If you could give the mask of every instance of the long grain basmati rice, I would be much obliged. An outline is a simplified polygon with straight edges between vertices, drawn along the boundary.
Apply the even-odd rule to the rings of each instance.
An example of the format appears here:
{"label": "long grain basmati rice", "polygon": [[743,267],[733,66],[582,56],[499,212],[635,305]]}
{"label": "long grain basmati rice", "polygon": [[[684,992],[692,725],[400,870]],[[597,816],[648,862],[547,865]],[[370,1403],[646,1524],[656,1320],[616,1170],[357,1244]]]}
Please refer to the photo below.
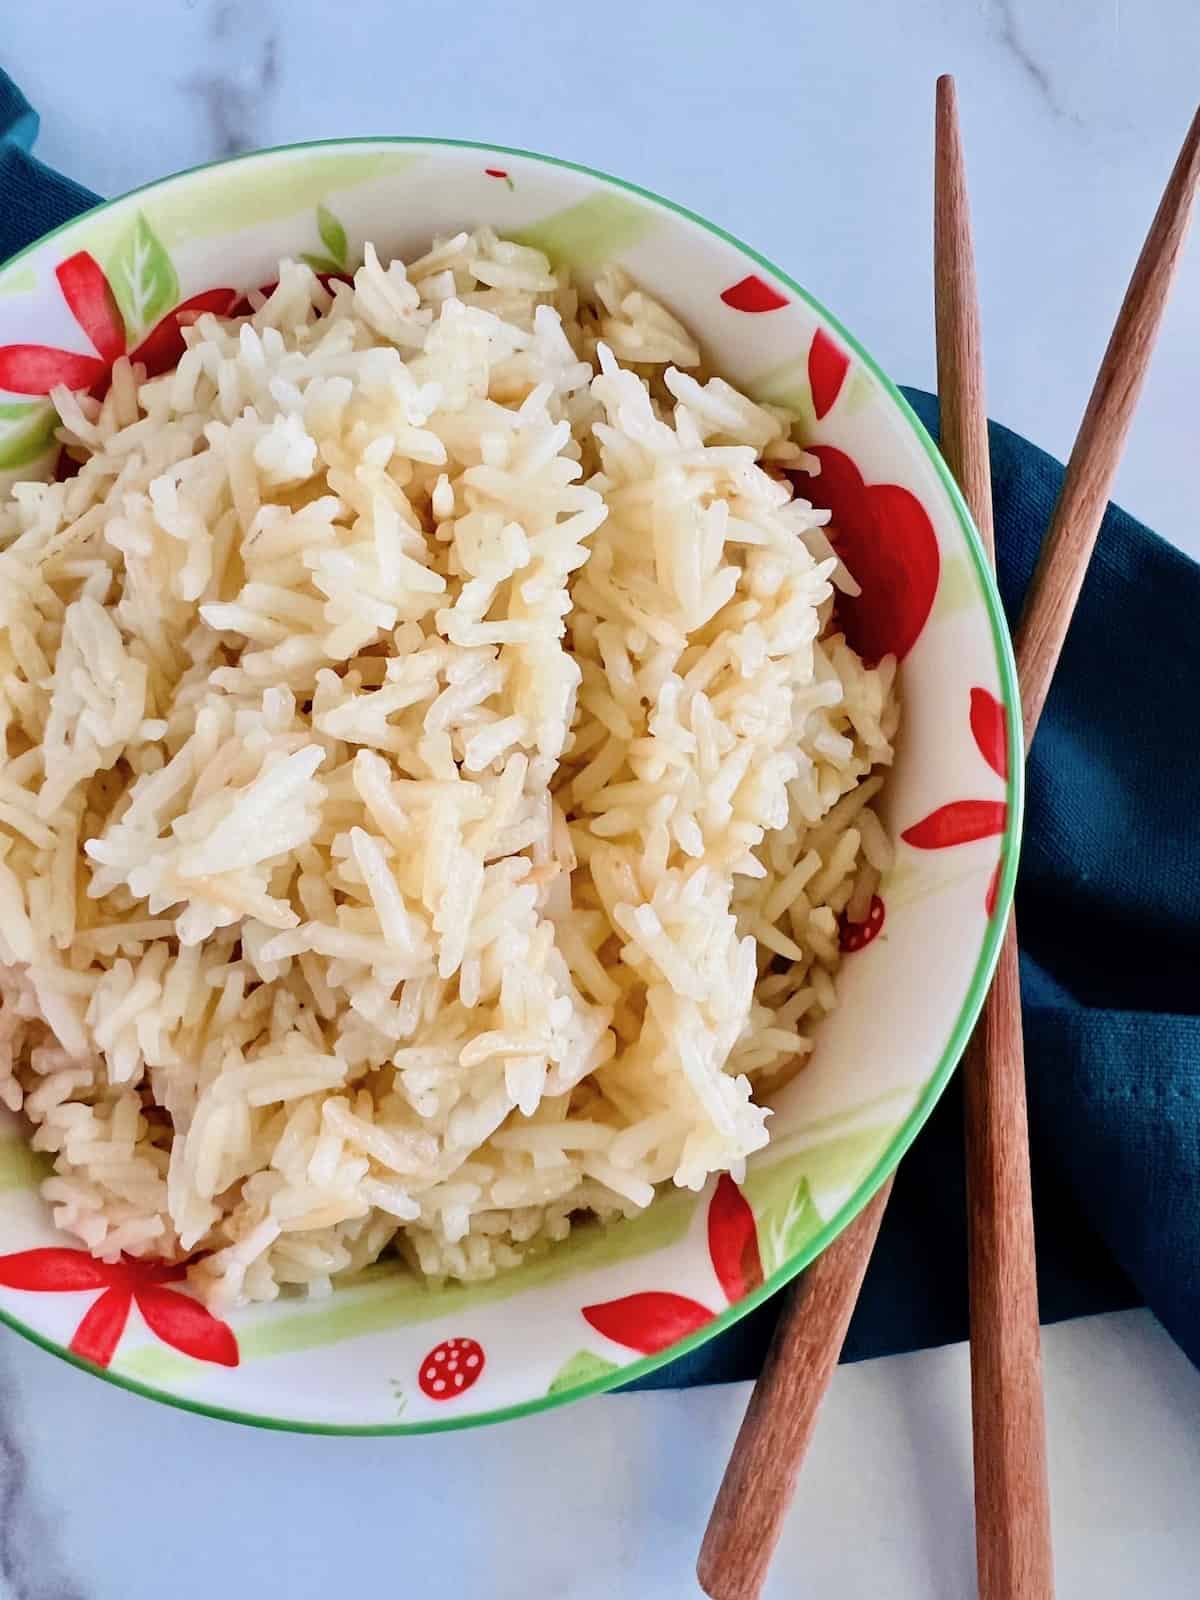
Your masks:
{"label": "long grain basmati rice", "polygon": [[176,370],[151,381],[122,359],[106,400],[55,393],[74,478],[19,486],[0,510],[0,1093],[55,1163],[44,1189],[58,1223],[98,1254],[189,1256],[191,1285],[218,1305],[271,1298],[295,1286],[317,1295],[394,1243],[428,1275],[483,1277],[564,1236],[575,1217],[636,1212],[664,1182],[697,1187],[767,1141],[766,1092],[805,1060],[812,1026],[834,1002],[839,915],[863,921],[891,850],[872,804],[897,724],[891,661],[867,669],[830,622],[835,585],[854,593],[811,506],[794,496],[784,470],[807,464],[783,417],[704,373],[688,331],[615,269],[581,287],[539,253],[482,231],[441,241],[407,269],[368,250],[353,283],[324,286],[305,265],[283,262],[278,286],[250,317],[197,319]]}

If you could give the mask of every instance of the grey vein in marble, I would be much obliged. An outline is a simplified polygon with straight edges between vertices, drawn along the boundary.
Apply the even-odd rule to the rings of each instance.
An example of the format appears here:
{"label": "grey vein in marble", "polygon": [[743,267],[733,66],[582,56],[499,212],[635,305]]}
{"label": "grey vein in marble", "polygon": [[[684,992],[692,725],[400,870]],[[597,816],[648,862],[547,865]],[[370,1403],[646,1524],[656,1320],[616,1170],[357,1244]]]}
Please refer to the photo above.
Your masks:
{"label": "grey vein in marble", "polygon": [[187,79],[184,87],[201,102],[206,117],[214,160],[225,158],[256,147],[263,142],[259,131],[264,104],[272,98],[278,86],[280,69],[278,32],[271,26],[256,49],[248,52],[244,9],[226,0],[219,0],[213,11],[209,30],[215,61],[228,54],[231,65]]}
{"label": "grey vein in marble", "polygon": [[84,1600],[84,1591],[66,1572],[58,1548],[46,1518],[34,1497],[27,1457],[19,1436],[20,1397],[7,1359],[0,1362],[0,1578],[4,1600]]}
{"label": "grey vein in marble", "polygon": [[997,40],[1011,55],[1048,109],[1055,118],[1080,123],[1082,119],[1062,102],[1049,72],[1032,50],[1025,37],[1017,17],[1017,0],[990,0]]}

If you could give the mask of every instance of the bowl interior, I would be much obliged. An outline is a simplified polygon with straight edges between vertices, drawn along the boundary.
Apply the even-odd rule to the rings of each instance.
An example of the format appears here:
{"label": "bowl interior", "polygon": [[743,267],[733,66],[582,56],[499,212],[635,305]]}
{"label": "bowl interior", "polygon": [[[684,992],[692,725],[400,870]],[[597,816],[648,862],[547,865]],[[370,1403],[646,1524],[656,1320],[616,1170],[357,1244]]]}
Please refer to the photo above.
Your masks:
{"label": "bowl interior", "polygon": [[[125,319],[127,350],[171,338],[177,309],[217,288],[246,289],[272,281],[280,255],[305,253],[329,272],[354,267],[368,239],[383,255],[420,253],[434,234],[485,222],[587,272],[617,260],[693,329],[715,370],[756,397],[789,407],[816,453],[865,594],[861,627],[901,657],[902,737],[882,810],[898,849],[861,948],[848,952],[839,977],[840,1007],[822,1026],[811,1062],[777,1099],[771,1144],[751,1160],[740,1188],[726,1178],[699,1194],[667,1192],[640,1219],[604,1229],[583,1227],[554,1252],[486,1284],[429,1289],[382,1265],[324,1300],[257,1307],[197,1333],[189,1303],[168,1289],[149,1302],[119,1269],[88,1268],[74,1243],[57,1233],[35,1186],[44,1170],[11,1116],[0,1125],[0,1317],[63,1355],[94,1302],[111,1291],[133,1303],[105,1375],[162,1399],[265,1426],[395,1432],[457,1426],[520,1413],[629,1379],[719,1331],[800,1270],[864,1204],[915,1135],[952,1070],[983,999],[1015,878],[1021,798],[1014,667],[1000,605],[965,509],[937,452],[897,392],[843,327],[788,277],[720,230],[654,196],[596,173],[522,152],[451,143],[380,139],[286,148],[179,175],[100,208],[42,240],[0,270],[0,487],[52,467],[54,414],[43,396],[62,371],[100,378],[112,354],[91,342],[86,311],[71,311],[62,264],[86,251],[106,274]],[[474,1376],[453,1395],[436,1391],[431,1360],[459,1357]],[[35,360],[13,346],[43,347]]]}

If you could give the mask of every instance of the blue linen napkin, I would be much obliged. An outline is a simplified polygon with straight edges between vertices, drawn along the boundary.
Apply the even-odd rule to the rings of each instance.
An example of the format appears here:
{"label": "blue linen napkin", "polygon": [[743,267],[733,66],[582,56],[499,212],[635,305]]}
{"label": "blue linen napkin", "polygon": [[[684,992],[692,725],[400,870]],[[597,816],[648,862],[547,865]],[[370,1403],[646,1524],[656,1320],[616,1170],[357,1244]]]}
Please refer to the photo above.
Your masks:
{"label": "blue linen napkin", "polygon": [[39,117],[13,82],[0,69],[0,262],[5,260],[21,248],[98,203],[99,197],[47,166],[30,153],[39,128]]}
{"label": "blue linen napkin", "polygon": [[[1200,569],[1120,509],[1110,507],[1030,759],[1025,839],[1018,890],[1026,1048],[1042,1317],[1046,1322],[1145,1302],[1200,1367],[1200,758],[1195,739],[1200,691]],[[901,1167],[843,1354],[850,1361],[952,1341],[966,1337],[965,1212],[960,1089],[956,1078]],[[0,71],[0,260],[97,202],[95,197],[30,154],[39,119],[14,84]],[[990,426],[1000,587],[1010,621],[1015,621],[1063,475],[1058,462],[1005,428]],[[754,1376],[769,1338],[778,1303],[772,1300],[721,1336],[632,1387],[675,1387]],[[911,389],[907,396],[936,438],[935,398]]]}

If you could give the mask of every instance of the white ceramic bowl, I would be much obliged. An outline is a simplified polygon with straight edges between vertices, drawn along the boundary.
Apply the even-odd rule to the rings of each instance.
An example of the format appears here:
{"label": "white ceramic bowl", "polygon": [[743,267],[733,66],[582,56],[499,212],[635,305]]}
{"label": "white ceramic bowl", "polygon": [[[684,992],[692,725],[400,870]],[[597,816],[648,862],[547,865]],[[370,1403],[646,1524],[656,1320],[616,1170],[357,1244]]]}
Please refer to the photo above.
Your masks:
{"label": "white ceramic bowl", "polygon": [[[701,1194],[667,1192],[636,1222],[579,1229],[563,1247],[487,1284],[430,1290],[386,1263],[326,1300],[255,1307],[221,1325],[161,1278],[130,1266],[102,1267],[56,1231],[35,1186],[42,1170],[13,1118],[0,1127],[0,1315],[19,1332],[133,1390],[217,1416],[272,1426],[331,1431],[417,1431],[513,1417],[632,1378],[724,1329],[807,1264],[863,1206],[913,1139],[951,1073],[982,1002],[1013,890],[1022,793],[1014,664],[998,598],[967,512],[936,449],[901,396],[853,337],[789,277],[719,228],[651,194],[598,173],[523,152],[450,142],[381,140],[309,145],[262,153],[176,176],[98,208],[34,245],[0,269],[0,469],[5,481],[49,470],[53,413],[42,397],[58,378],[89,387],[124,348],[154,360],[170,359],[176,308],[218,289],[243,290],[272,280],[281,254],[321,256],[331,272],[355,265],[368,238],[383,255],[420,253],[433,234],[485,222],[585,269],[617,260],[697,333],[715,369],[753,395],[787,405],[824,464],[812,498],[834,510],[841,546],[865,593],[844,617],[853,642],[870,654],[898,650],[904,727],[883,813],[899,845],[895,869],[882,886],[871,939],[843,962],[839,1009],[822,1027],[812,1061],[779,1097],[771,1144],[751,1160],[740,1192],[728,1178]],[[123,331],[88,290],[104,272],[123,314]],[[437,1386],[438,1373],[457,1360],[464,1384]],[[116,1338],[104,1367],[70,1352],[100,1350]]]}

